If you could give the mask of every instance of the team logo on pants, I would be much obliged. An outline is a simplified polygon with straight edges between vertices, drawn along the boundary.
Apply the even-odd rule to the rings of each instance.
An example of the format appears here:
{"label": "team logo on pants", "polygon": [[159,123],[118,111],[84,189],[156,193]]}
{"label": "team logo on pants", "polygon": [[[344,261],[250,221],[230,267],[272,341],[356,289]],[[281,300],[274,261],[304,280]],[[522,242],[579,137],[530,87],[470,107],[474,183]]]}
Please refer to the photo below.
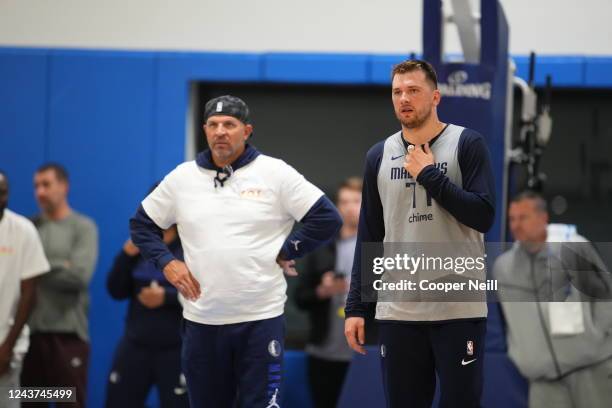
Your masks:
{"label": "team logo on pants", "polygon": [[113,371],[110,373],[109,380],[112,384],[115,384],[119,382],[120,376],[118,372],[117,371]]}
{"label": "team logo on pants", "polygon": [[383,356],[383,359],[386,355],[386,348],[384,344],[381,344],[380,349],[380,353],[382,358]]}
{"label": "team logo on pants", "polygon": [[275,357],[279,357],[281,353],[281,347],[280,343],[276,340],[272,340],[269,344],[268,347],[268,351],[271,356]]}
{"label": "team logo on pants", "polygon": [[468,356],[472,356],[474,353],[474,346],[473,341],[467,341],[467,350],[466,352]]}

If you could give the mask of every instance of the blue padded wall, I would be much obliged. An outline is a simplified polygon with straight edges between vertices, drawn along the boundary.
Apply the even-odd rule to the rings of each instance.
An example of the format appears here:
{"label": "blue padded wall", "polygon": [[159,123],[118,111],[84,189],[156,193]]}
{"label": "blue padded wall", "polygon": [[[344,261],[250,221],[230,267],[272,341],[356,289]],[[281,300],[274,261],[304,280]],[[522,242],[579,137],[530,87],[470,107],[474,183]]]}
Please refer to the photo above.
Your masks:
{"label": "blue padded wall", "polygon": [[263,56],[263,80],[267,82],[292,83],[331,84],[363,84],[369,82],[370,74],[369,56],[356,54],[339,55],[335,54],[310,54],[306,55],[291,53],[273,53]]}
{"label": "blue padded wall", "polygon": [[105,285],[106,274],[114,257],[128,236],[128,219],[133,213],[152,181],[152,143],[155,97],[154,86],[155,60],[152,54],[103,53],[72,51],[51,53],[49,68],[49,143],[47,159],[65,164],[71,175],[70,201],[74,208],[94,218],[98,225],[100,239],[98,267],[91,284],[90,332],[92,340],[91,347],[89,401],[90,406],[99,406],[104,396],[105,383],[110,367],[112,354],[123,325],[125,304],[114,301],[108,296]]}
{"label": "blue padded wall", "polygon": [[8,49],[0,51],[0,168],[6,172],[10,183],[9,207],[26,214],[32,214],[36,208],[33,196],[32,177],[34,170],[44,160],[47,143],[47,68],[48,62],[46,53],[35,50],[17,50]]}
{"label": "blue padded wall", "polygon": [[608,57],[591,57],[586,60],[584,74],[584,86],[589,87],[595,87],[608,88],[612,87],[612,76],[610,75],[612,72],[612,58]]}

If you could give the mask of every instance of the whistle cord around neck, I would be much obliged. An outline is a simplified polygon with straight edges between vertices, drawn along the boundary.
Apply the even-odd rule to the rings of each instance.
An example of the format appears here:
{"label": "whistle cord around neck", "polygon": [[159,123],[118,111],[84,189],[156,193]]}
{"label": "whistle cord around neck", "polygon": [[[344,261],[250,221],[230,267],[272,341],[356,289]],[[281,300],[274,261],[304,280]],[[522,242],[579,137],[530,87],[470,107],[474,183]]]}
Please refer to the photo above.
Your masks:
{"label": "whistle cord around neck", "polygon": [[216,189],[219,185],[224,188],[224,183],[230,178],[233,173],[233,169],[231,165],[227,165],[222,168],[218,168],[217,171],[216,175],[214,178],[214,185]]}

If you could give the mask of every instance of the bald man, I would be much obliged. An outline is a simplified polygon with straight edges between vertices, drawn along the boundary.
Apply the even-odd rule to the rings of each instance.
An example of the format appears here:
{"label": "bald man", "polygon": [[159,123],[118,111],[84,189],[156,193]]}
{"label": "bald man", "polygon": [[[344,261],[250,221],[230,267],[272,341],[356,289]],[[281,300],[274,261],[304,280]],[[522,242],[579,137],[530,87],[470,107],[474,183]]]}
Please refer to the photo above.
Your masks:
{"label": "bald man", "polygon": [[587,239],[577,234],[574,228],[569,228],[560,236],[550,227],[546,201],[539,193],[528,191],[519,194],[511,200],[508,212],[509,227],[516,242],[512,248],[497,258],[492,271],[500,286],[499,295],[506,325],[509,357],[529,382],[529,408],[557,407],[562,408],[606,408],[612,406],[611,374],[612,370],[612,304],[612,277],[595,249]]}

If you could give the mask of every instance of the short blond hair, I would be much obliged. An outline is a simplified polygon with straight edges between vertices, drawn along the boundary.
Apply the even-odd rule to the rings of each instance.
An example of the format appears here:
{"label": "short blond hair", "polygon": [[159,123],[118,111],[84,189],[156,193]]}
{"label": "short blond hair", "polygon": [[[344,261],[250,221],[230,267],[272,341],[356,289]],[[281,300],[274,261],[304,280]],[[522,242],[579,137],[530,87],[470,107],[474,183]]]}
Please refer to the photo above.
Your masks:
{"label": "short blond hair", "polygon": [[437,75],[435,70],[431,64],[423,60],[413,60],[407,60],[395,65],[392,70],[391,77],[392,81],[397,74],[403,74],[416,71],[421,71],[425,74],[426,80],[432,84],[434,89],[438,89],[438,84]]}

